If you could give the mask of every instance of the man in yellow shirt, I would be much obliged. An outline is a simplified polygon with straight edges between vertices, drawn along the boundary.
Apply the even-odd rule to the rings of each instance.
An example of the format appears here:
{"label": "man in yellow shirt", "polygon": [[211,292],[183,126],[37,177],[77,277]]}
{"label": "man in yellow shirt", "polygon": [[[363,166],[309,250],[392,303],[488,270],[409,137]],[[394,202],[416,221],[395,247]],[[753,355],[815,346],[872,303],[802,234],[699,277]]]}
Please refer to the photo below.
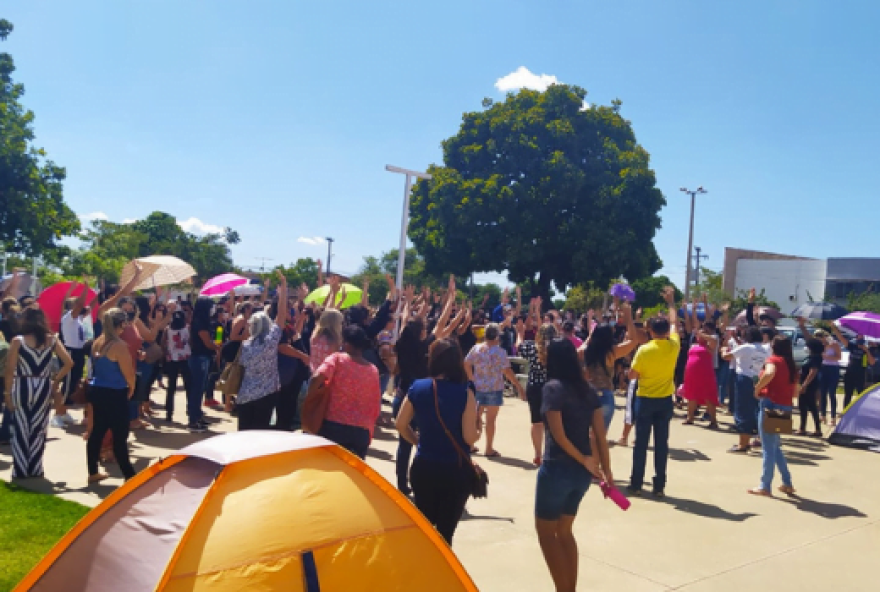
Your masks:
{"label": "man in yellow shirt", "polygon": [[636,436],[633,452],[633,464],[630,484],[627,489],[631,495],[639,495],[642,490],[646,465],[648,444],[653,430],[655,476],[653,480],[653,494],[657,497],[663,497],[666,483],[666,469],[668,457],[668,442],[670,421],[673,415],[674,373],[680,346],[680,338],[678,332],[674,288],[668,286],[662,291],[669,308],[668,318],[652,318],[647,325],[652,340],[639,349],[632,363],[630,377],[638,380],[638,390],[634,408],[634,415]]}

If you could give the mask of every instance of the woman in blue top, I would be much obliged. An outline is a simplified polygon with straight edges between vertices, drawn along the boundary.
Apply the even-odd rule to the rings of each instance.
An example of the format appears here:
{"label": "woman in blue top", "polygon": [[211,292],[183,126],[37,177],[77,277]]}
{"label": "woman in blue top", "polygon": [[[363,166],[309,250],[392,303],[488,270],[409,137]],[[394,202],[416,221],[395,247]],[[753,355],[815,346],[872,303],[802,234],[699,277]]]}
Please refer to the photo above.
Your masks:
{"label": "woman in blue top", "polygon": [[[545,425],[545,446],[543,459],[537,478],[535,506],[536,528],[543,555],[558,591],[575,591],[578,571],[578,550],[572,529],[579,505],[594,476],[613,484],[602,407],[597,394],[584,378],[574,345],[567,339],[557,339],[551,342],[547,350],[547,382],[543,389],[542,413]],[[595,452],[591,447],[591,431],[596,448]]]}
{"label": "woman in blue top", "polygon": [[92,345],[92,377],[88,397],[92,409],[93,423],[87,444],[87,463],[90,483],[108,478],[107,474],[98,471],[98,465],[102,442],[108,429],[112,432],[114,457],[126,480],[134,476],[135,472],[130,462],[127,443],[129,432],[129,402],[135,391],[136,377],[128,345],[119,337],[129,322],[126,312],[118,308],[110,308],[102,317],[103,333]]}
{"label": "woman in blue top", "polygon": [[[461,517],[475,477],[470,458],[470,448],[479,438],[475,393],[468,385],[461,351],[456,341],[449,339],[439,339],[432,344],[429,350],[428,371],[430,378],[415,380],[410,388],[397,416],[396,425],[401,437],[418,448],[410,472],[410,480],[417,507],[450,545],[454,532]],[[418,436],[412,429],[410,424],[414,417],[419,427]]]}

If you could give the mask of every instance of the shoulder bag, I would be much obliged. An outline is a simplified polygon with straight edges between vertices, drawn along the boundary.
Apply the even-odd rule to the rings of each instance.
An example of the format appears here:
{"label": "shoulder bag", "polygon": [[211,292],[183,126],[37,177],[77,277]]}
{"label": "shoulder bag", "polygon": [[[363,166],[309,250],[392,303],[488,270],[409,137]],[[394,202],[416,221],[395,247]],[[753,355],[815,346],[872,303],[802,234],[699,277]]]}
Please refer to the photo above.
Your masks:
{"label": "shoulder bag", "polygon": [[470,465],[473,472],[473,479],[471,489],[471,495],[475,498],[486,498],[488,495],[488,487],[489,479],[487,473],[478,465],[472,461],[469,455],[464,452],[454,437],[445,424],[440,413],[436,380],[432,380],[433,391],[436,414],[439,422],[448,438],[452,444],[459,456],[459,465],[463,461]]}
{"label": "shoulder bag", "polygon": [[240,347],[233,361],[226,365],[217,381],[218,387],[228,398],[239,393],[244,376],[245,371],[244,367],[240,362],[240,358],[243,347]]}
{"label": "shoulder bag", "polygon": [[322,388],[309,393],[303,402],[301,410],[301,424],[304,432],[312,434],[318,434],[321,428],[326,415],[330,400],[331,394],[331,388],[329,383],[325,382]]}

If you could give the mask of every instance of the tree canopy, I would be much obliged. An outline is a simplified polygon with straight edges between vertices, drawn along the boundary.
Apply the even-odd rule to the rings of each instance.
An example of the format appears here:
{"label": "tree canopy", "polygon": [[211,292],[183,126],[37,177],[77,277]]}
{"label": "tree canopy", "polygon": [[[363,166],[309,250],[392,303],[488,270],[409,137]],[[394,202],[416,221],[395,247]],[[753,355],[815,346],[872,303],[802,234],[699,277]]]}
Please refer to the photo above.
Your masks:
{"label": "tree canopy", "polygon": [[[10,53],[0,53],[0,244],[6,251],[30,255],[42,255],[58,247],[57,241],[65,236],[71,236],[80,230],[79,220],[63,199],[63,182],[66,176],[65,170],[48,159],[45,150],[34,146],[33,112],[24,108],[20,101],[24,93],[24,85],[13,82],[14,63]],[[0,40],[5,40],[14,28],[9,21],[0,19]]]}
{"label": "tree canopy", "polygon": [[573,285],[593,282],[602,286],[621,274],[631,278],[648,277],[662,266],[651,239],[660,225],[659,210],[666,204],[649,166],[649,153],[637,143],[632,127],[620,114],[620,103],[584,108],[586,91],[576,86],[553,85],[544,92],[522,90],[498,104],[486,99],[483,110],[464,114],[459,133],[443,142],[444,165],[429,167],[434,179],[416,184],[411,201],[409,236],[424,258],[428,273],[452,272],[462,277],[474,272],[507,270],[512,283],[525,283],[548,302],[551,283],[561,291]]}
{"label": "tree canopy", "polygon": [[153,255],[173,255],[189,263],[197,270],[196,282],[204,281],[214,276],[234,269],[229,248],[230,241],[238,241],[238,233],[228,228],[221,234],[209,234],[200,236],[184,231],[170,214],[156,211],[144,219],[128,224],[121,224],[98,219],[80,236],[84,244],[60,265],[66,273],[73,275],[91,275],[104,278],[108,281],[116,281],[124,265],[131,259]]}

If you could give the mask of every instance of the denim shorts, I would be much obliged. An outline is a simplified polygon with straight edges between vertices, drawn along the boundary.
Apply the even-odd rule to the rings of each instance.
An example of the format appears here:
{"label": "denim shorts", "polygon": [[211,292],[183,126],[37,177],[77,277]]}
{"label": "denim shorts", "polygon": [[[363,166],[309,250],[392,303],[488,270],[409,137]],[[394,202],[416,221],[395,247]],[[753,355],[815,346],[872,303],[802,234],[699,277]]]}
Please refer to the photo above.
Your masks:
{"label": "denim shorts", "polygon": [[580,502],[592,483],[592,475],[586,468],[570,460],[544,460],[538,472],[536,488],[535,505],[535,516],[542,520],[558,520],[562,515],[576,516]]}
{"label": "denim shorts", "polygon": [[479,406],[503,406],[503,391],[495,391],[491,392],[476,392],[476,400]]}

